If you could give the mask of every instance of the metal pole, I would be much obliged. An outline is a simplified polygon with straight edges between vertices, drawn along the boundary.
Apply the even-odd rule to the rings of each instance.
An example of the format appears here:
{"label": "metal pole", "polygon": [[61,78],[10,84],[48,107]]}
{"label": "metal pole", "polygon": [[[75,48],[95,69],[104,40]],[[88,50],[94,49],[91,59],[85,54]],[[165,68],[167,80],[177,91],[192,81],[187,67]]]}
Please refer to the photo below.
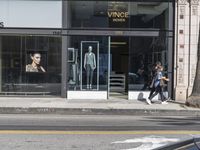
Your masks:
{"label": "metal pole", "polygon": [[109,99],[110,91],[110,46],[111,38],[109,35],[108,40],[108,85],[107,90],[108,88],[107,93],[107,99]]}

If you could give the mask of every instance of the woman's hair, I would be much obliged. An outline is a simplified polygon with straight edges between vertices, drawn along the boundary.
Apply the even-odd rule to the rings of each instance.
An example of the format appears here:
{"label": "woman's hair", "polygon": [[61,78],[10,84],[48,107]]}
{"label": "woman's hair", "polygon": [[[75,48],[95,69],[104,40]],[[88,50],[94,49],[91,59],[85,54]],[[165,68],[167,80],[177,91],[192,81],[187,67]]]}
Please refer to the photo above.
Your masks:
{"label": "woman's hair", "polygon": [[41,53],[36,51],[32,52],[30,54],[31,58],[32,57],[36,54],[40,54],[41,56]]}
{"label": "woman's hair", "polygon": [[158,66],[157,67],[158,70],[164,69],[164,67],[160,65]]}
{"label": "woman's hair", "polygon": [[161,66],[161,62],[159,61],[158,61],[154,64]]}

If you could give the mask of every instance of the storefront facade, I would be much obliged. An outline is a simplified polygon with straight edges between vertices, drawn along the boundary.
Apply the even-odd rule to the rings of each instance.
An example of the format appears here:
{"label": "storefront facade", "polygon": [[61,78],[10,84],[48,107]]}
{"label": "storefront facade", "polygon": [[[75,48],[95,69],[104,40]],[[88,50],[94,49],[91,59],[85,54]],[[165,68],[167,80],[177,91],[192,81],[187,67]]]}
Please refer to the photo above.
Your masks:
{"label": "storefront facade", "polygon": [[[37,96],[50,95],[61,95],[61,60],[62,38],[54,34],[54,32],[57,32],[55,28],[59,28],[59,33],[62,26],[62,1],[10,1],[4,0],[0,2],[0,20],[1,24],[0,33],[0,78],[1,76],[0,85],[0,93],[2,96],[9,95],[22,96],[33,95]],[[43,69],[30,67],[34,61],[38,61],[38,62]]]}
{"label": "storefront facade", "polygon": [[[1,95],[25,95],[44,96],[48,95],[65,97],[69,99],[106,99],[115,97],[119,94],[126,99],[142,99],[147,97],[149,93],[149,83],[151,78],[150,74],[152,66],[156,61],[160,61],[164,67],[164,74],[169,77],[171,81],[166,88],[167,93],[171,98],[176,98],[177,84],[177,73],[175,65],[177,62],[176,36],[177,24],[176,16],[178,13],[177,8],[179,8],[178,2],[171,0],[135,1],[63,1],[59,0],[39,1],[0,1],[0,20],[1,24],[0,33],[0,72],[1,76],[0,83],[1,86],[0,91]],[[32,67],[38,60],[39,68]]]}
{"label": "storefront facade", "polygon": [[[68,90],[67,95],[69,99],[78,98],[94,98],[105,99],[115,97],[115,93],[124,93],[123,96],[128,99],[138,99],[146,98],[149,92],[148,88],[152,65],[157,61],[161,61],[161,62],[165,68],[165,73],[172,78],[172,65],[167,63],[172,63],[173,35],[173,15],[174,9],[173,2],[167,1],[155,1],[149,2],[129,1],[66,1],[64,4],[64,8],[68,8],[64,14],[66,14],[66,22],[64,22],[64,28],[74,30],[68,31],[69,36],[66,37],[66,47],[74,49],[75,56],[75,62],[68,62]],[[85,54],[87,53],[89,45],[93,47],[93,51],[96,57],[96,67],[92,73],[93,82],[91,86],[89,81],[91,75],[87,73],[87,69],[84,65],[85,61]],[[171,88],[173,85],[169,85],[169,92]]]}

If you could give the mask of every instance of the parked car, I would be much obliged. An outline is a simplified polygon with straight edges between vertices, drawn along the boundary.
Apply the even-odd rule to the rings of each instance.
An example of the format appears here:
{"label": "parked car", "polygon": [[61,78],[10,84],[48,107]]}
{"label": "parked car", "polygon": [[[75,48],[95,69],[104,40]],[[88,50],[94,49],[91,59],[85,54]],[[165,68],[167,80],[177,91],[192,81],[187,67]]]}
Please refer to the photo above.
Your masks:
{"label": "parked car", "polygon": [[200,150],[200,138],[194,138],[186,140],[171,144],[154,149],[157,150]]}

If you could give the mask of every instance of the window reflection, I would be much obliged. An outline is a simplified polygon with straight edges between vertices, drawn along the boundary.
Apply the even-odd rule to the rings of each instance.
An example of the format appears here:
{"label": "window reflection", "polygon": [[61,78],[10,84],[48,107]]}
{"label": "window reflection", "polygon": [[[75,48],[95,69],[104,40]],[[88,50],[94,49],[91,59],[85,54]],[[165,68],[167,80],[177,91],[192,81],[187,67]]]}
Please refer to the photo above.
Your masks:
{"label": "window reflection", "polygon": [[48,37],[26,36],[2,36],[1,63],[1,73],[2,77],[1,90],[0,92],[10,94],[18,93],[22,93],[50,95],[56,95],[60,93],[61,73],[61,39],[59,38]]}
{"label": "window reflection", "polygon": [[80,28],[86,27],[119,28],[153,28],[168,29],[169,9],[172,8],[172,2],[168,1],[146,2],[125,2],[105,1],[70,1],[70,5],[71,11],[70,9],[71,19],[71,27],[82,27]]}
{"label": "window reflection", "polygon": [[[130,55],[129,56],[129,64],[131,64],[129,67],[129,90],[149,90],[150,85],[152,80],[152,70],[154,65],[157,61],[161,62],[162,66],[164,66],[164,74],[167,75],[167,70],[168,66],[167,55],[168,51],[167,42],[167,38],[155,37],[133,37],[135,38],[131,38],[131,47],[129,51]],[[162,39],[164,40],[162,42],[161,38]]]}

